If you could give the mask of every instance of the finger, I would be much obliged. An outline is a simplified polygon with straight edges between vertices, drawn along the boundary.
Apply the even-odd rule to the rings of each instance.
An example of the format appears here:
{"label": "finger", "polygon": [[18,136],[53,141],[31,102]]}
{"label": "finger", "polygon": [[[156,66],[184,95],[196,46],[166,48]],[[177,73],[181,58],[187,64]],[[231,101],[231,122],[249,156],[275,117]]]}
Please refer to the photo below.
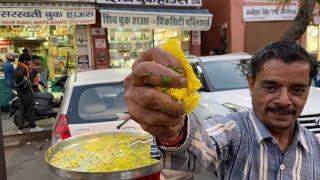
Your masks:
{"label": "finger", "polygon": [[176,88],[180,88],[187,87],[187,80],[183,75],[178,73],[171,69],[163,66],[154,62],[142,62],[134,67],[132,73],[132,85],[141,86],[149,85],[154,86],[161,87]]}
{"label": "finger", "polygon": [[167,115],[167,114],[148,109],[144,108],[140,106],[136,102],[129,98],[128,100],[126,97],[126,100],[128,108],[128,114],[129,112],[131,118],[137,122],[142,125],[142,124],[146,126],[167,126],[165,127],[175,126],[179,124],[181,120],[181,117],[178,118]]}
{"label": "finger", "polygon": [[125,97],[126,96],[132,98],[138,105],[148,109],[153,109],[151,110],[162,112],[174,117],[180,117],[184,115],[185,113],[185,107],[183,102],[179,101],[176,100],[169,95],[161,91],[151,87],[142,87],[132,86],[131,85],[130,90],[126,91]]}
{"label": "finger", "polygon": [[140,58],[133,64],[133,67],[143,62],[149,61],[158,63],[166,67],[168,67],[181,74],[184,74],[184,69],[180,62],[173,56],[169,53],[164,50],[164,49],[156,47],[151,47],[153,48],[149,48],[148,50],[141,54]]}

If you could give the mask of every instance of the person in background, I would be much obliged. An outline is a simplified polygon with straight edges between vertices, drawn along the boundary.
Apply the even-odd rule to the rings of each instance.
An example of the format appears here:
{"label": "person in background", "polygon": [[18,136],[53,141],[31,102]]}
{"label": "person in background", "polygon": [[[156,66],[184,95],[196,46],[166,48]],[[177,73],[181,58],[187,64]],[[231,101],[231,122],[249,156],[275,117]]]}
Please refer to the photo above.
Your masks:
{"label": "person in background", "polygon": [[[29,65],[29,61],[30,63],[31,59],[30,55],[26,54],[21,54],[18,59],[17,68],[21,68],[22,71],[23,69],[23,75],[24,75],[29,78],[30,77],[29,74],[30,70]],[[22,77],[17,77],[20,78]]]}
{"label": "person in background", "polygon": [[[42,129],[44,128],[37,127],[35,121],[34,97],[34,95],[32,89],[32,84],[30,81],[29,76],[30,78],[29,71],[28,63],[31,59],[31,57],[27,54],[21,54],[19,58],[19,61],[17,66],[15,70],[15,83],[14,87],[17,91],[20,102],[19,103],[19,113],[17,118],[16,123],[18,127],[18,133],[23,133],[25,129],[30,128],[30,132],[36,132],[44,130]],[[27,126],[26,127],[25,122],[27,122]]]}
{"label": "person in background", "polygon": [[41,92],[39,86],[40,84],[43,88],[47,88],[45,84],[40,80],[40,75],[39,70],[40,72],[42,68],[41,65],[41,61],[39,56],[33,55],[32,58],[32,62],[30,66],[30,79],[33,85],[32,88],[34,92]]}
{"label": "person in background", "polygon": [[9,86],[12,88],[14,84],[14,67],[12,63],[13,63],[15,59],[15,55],[12,53],[8,53],[5,55],[6,61],[2,64],[2,68],[4,73],[5,79]]}
{"label": "person in background", "polygon": [[[273,180],[277,179],[288,180],[298,179],[305,180],[320,180],[320,138],[304,127],[299,124],[298,119],[307,101],[312,79],[317,74],[317,65],[315,60],[299,45],[294,42],[283,42],[273,43],[258,51],[250,60],[250,73],[248,79],[248,84],[252,101],[252,109],[246,112],[240,112],[232,113],[226,116],[217,115],[201,120],[193,113],[186,115],[184,105],[156,87],[175,88],[183,88],[189,85],[183,72],[179,73],[176,69],[183,69],[178,60],[162,49],[152,48],[145,52],[135,63],[132,68],[132,73],[124,80],[125,90],[125,97],[129,113],[132,119],[139,123],[143,129],[153,135],[161,152],[161,162],[162,168],[190,172],[199,172],[203,171],[216,172],[219,180]],[[164,76],[166,80],[167,83],[163,83]]]}

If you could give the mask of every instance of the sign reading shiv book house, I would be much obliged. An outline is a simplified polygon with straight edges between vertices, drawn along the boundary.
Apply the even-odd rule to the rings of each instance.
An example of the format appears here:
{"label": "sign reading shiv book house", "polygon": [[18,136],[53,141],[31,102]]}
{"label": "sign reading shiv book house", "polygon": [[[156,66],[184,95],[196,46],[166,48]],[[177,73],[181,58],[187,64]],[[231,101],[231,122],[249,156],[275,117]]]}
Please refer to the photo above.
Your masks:
{"label": "sign reading shiv book house", "polygon": [[164,28],[169,28],[177,29],[177,28],[185,30],[197,30],[201,31],[204,30],[208,30],[211,28],[212,20],[212,14],[173,14],[161,12],[154,13],[150,12],[132,12],[128,11],[124,12],[108,10],[104,11],[101,11],[102,20],[101,25],[104,28],[141,28],[145,29]]}
{"label": "sign reading shiv book house", "polygon": [[87,7],[60,7],[53,6],[51,7],[46,6],[19,7],[15,7],[11,8],[0,6],[0,25],[50,25],[81,24],[85,25],[86,24],[94,24],[96,19],[95,17],[96,13],[95,8],[91,6]]}

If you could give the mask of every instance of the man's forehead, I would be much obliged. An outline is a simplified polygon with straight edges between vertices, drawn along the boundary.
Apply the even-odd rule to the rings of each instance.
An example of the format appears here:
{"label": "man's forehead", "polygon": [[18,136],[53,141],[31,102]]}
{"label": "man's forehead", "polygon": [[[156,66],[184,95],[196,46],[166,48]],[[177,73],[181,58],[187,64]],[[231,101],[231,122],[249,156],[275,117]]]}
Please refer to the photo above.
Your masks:
{"label": "man's forehead", "polygon": [[285,66],[295,67],[296,66],[301,66],[308,67],[310,71],[310,64],[308,62],[301,60],[289,61],[291,62],[278,58],[273,58],[266,60],[261,66],[261,70],[265,69],[263,68],[268,68],[272,67],[273,68],[277,68],[284,65]]}

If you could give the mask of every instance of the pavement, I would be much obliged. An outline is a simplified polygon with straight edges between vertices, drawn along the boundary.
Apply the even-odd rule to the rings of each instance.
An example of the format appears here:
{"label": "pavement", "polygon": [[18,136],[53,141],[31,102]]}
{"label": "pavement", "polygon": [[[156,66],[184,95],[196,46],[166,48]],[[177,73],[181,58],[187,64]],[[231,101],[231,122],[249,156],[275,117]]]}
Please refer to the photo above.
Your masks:
{"label": "pavement", "polygon": [[[17,135],[18,134],[18,130],[13,121],[13,117],[10,118],[9,115],[9,113],[3,113],[1,114],[2,126],[3,132],[3,136]],[[36,121],[37,126],[44,128],[44,131],[51,130],[52,130],[53,126],[53,125],[55,122],[55,118],[48,118],[50,119],[45,119]]]}
{"label": "pavement", "polygon": [[18,146],[10,147],[5,148],[5,153],[7,172],[7,179],[10,180],[64,180],[51,172],[44,158],[45,152],[49,148],[50,144],[50,139],[43,139],[36,141],[25,141]]}

